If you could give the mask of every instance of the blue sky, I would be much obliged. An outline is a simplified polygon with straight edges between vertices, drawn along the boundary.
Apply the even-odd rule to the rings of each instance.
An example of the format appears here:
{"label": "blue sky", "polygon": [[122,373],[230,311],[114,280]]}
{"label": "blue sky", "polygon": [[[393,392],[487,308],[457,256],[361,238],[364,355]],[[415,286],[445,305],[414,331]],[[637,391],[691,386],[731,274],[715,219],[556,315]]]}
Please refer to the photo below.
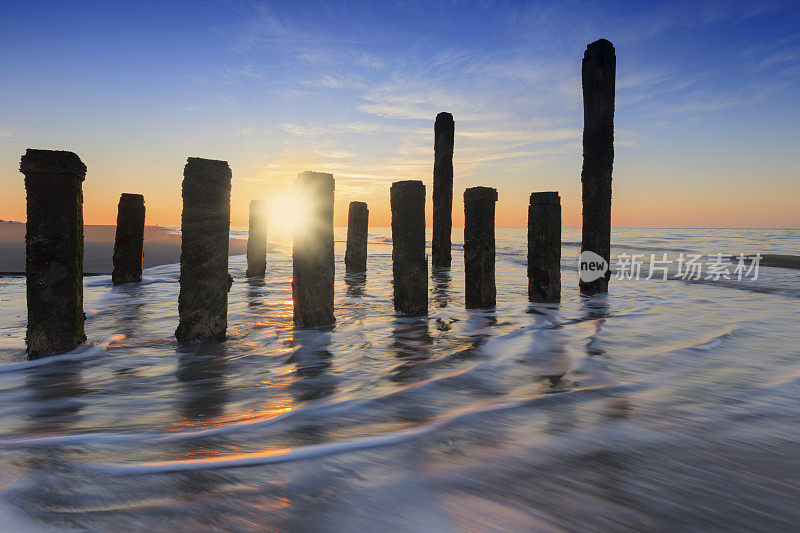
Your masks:
{"label": "blue sky", "polygon": [[579,65],[586,44],[604,36],[616,45],[617,87],[614,222],[621,226],[763,226],[800,227],[800,167],[797,162],[800,80],[800,4],[793,2],[698,2],[640,3],[618,2],[517,2],[259,3],[255,2],[3,3],[0,11],[0,184],[0,218],[24,220],[24,192],[17,162],[26,147],[71,149],[90,167],[85,185],[87,223],[113,223],[119,192],[143,192],[147,198],[149,223],[176,224],[180,214],[180,178],[187,155],[229,160],[233,171],[233,224],[245,224],[249,199],[272,196],[305,169],[333,172],[337,180],[337,222],[344,223],[349,200],[368,200],[374,225],[388,225],[388,186],[396,179],[420,178],[431,187],[433,119],[438,111],[452,111],[456,122],[455,177],[455,220],[460,221],[460,197],[466,187],[485,184],[499,188],[498,225],[523,225],[528,193],[538,190],[560,190],[564,204],[564,225],[579,225],[582,112]]}

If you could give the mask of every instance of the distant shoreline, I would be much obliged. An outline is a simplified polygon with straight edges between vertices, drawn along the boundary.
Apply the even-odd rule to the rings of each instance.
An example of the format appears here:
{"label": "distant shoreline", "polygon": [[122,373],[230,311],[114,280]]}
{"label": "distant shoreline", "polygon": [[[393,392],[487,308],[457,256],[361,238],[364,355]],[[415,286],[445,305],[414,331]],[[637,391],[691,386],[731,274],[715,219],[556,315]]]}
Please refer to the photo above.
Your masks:
{"label": "distant shoreline", "polygon": [[[84,276],[110,275],[113,268],[113,251],[116,228],[114,225],[85,225],[84,230]],[[161,226],[145,226],[143,267],[148,268],[161,265],[179,263],[180,257],[181,235]],[[0,275],[6,276],[25,275],[25,223],[2,222],[0,226]],[[231,238],[229,246],[229,255],[241,255],[246,253],[246,239]]]}

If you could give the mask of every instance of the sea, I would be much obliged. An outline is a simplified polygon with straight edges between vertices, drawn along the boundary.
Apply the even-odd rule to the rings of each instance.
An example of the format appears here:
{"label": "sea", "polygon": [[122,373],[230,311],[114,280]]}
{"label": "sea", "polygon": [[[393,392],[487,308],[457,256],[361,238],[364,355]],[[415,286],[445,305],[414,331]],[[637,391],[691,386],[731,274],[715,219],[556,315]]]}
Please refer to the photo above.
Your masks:
{"label": "sea", "polygon": [[[291,241],[281,238],[269,253],[266,278],[245,278],[245,257],[231,256],[227,341],[176,344],[179,265],[147,268],[142,282],[113,287],[109,276],[85,277],[86,343],[71,353],[28,361],[25,354],[26,305],[24,277],[0,277],[0,530],[5,531],[498,531],[797,531],[800,512],[800,270],[765,266],[737,270],[739,254],[800,254],[800,229],[616,229],[612,235],[613,275],[606,295],[588,297],[578,294],[579,228],[563,230],[561,303],[528,303],[525,228],[496,229],[497,307],[490,310],[465,310],[462,229],[454,228],[453,267],[429,273],[429,315],[415,318],[394,315],[392,300],[391,230],[370,227],[366,275],[344,274],[345,228],[336,228],[335,327],[299,330],[292,328]],[[699,255],[703,275],[692,278],[680,270],[682,258]],[[670,262],[667,272],[651,268],[653,259]],[[622,259],[635,256],[641,263],[631,270]]]}

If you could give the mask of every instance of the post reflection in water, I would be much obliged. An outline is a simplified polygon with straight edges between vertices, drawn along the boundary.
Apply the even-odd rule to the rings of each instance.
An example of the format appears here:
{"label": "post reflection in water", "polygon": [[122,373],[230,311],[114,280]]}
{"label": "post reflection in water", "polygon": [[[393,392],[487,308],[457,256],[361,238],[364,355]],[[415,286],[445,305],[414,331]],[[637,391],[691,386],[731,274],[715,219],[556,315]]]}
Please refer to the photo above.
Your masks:
{"label": "post reflection in water", "polygon": [[[81,398],[89,392],[82,382],[81,371],[84,363],[80,361],[65,361],[29,369],[25,381],[26,387],[30,394],[23,401],[27,422],[24,429],[26,433],[47,436],[67,434],[75,430],[81,418],[81,413],[86,405]],[[81,504],[76,501],[80,498],[83,486],[70,477],[70,463],[76,459],[76,452],[68,447],[55,446],[44,448],[20,448],[16,450],[21,455],[17,460],[20,469],[20,477],[15,482],[14,496],[23,502],[28,512],[47,518],[54,509],[70,509],[79,508]],[[13,526],[6,530],[7,524],[0,523],[0,531],[13,530]],[[5,495],[10,494],[4,486]]]}
{"label": "post reflection in water", "polygon": [[609,316],[608,295],[601,294],[592,296],[582,296],[581,302],[580,306],[585,320],[593,321],[595,330],[594,334],[589,337],[586,346],[586,351],[589,356],[593,356],[602,355],[606,353],[602,346],[602,342],[600,336],[600,332],[607,316]]}
{"label": "post reflection in water", "polygon": [[182,384],[179,411],[185,425],[189,427],[193,427],[210,425],[214,419],[224,412],[226,402],[228,394],[225,384],[225,372],[226,362],[225,343],[209,342],[198,343],[185,347],[178,348],[178,366],[176,373],[177,380]]}
{"label": "post reflection in water", "polygon": [[410,317],[398,316],[393,320],[392,339],[392,347],[396,357],[403,362],[391,371],[393,381],[414,381],[424,379],[423,373],[417,369],[419,363],[430,358],[430,349],[433,339],[430,334],[428,317]]}
{"label": "post reflection in water", "polygon": [[433,301],[435,306],[439,308],[446,308],[452,297],[450,293],[451,275],[451,270],[447,267],[432,267],[433,293]]}
{"label": "post reflection in water", "polygon": [[[332,365],[333,356],[328,348],[331,340],[331,333],[332,327],[302,329],[295,327],[292,343],[297,347],[286,362],[295,364],[295,379],[288,385],[288,390],[295,402],[303,402],[319,400],[335,393],[337,386],[337,379],[327,372]],[[328,441],[328,427],[321,423],[301,423],[289,430],[298,440],[298,444],[310,444]]]}
{"label": "post reflection in water", "polygon": [[27,376],[27,386],[30,392],[30,397],[27,403],[28,415],[28,432],[42,434],[51,434],[68,433],[76,424],[80,418],[80,413],[84,406],[84,401],[80,398],[88,392],[87,388],[82,384],[80,373],[82,362],[63,361],[52,365],[45,365],[30,369]]}
{"label": "post reflection in water", "polygon": [[146,300],[147,287],[137,283],[129,283],[117,286],[112,290],[125,294],[128,298],[123,305],[124,309],[115,315],[117,327],[118,331],[123,334],[129,339],[138,337],[140,332],[146,327],[147,311],[147,298]]}
{"label": "post reflection in water", "polygon": [[536,369],[536,375],[540,378],[546,379],[552,392],[562,391],[562,379],[572,369],[573,361],[566,347],[567,339],[566,335],[562,333],[562,328],[559,323],[560,317],[559,312],[561,305],[557,303],[533,303],[528,306],[527,314],[533,317],[533,324],[539,327],[533,331],[530,350],[531,355],[530,359]]}
{"label": "post reflection in water", "polygon": [[476,348],[484,343],[488,337],[492,334],[491,328],[497,325],[497,318],[495,312],[491,311],[476,309],[468,309],[467,312],[468,317],[465,324],[467,334],[473,341],[473,348]]}
{"label": "post reflection in water", "polygon": [[366,272],[347,272],[345,275],[345,281],[347,288],[346,294],[350,297],[362,297],[365,295],[366,279]]}
{"label": "post reflection in water", "polygon": [[[215,422],[225,411],[228,394],[225,381],[226,361],[225,343],[205,341],[178,348],[178,365],[175,378],[181,383],[178,409],[180,429],[189,430],[213,426]],[[225,451],[226,441],[221,437],[211,437],[195,440],[178,440],[176,451],[179,459],[191,460],[213,456]],[[177,486],[184,495],[194,495],[212,491],[222,483],[219,477],[212,472],[199,470],[182,473]]]}
{"label": "post reflection in water", "polygon": [[247,292],[247,303],[248,307],[259,307],[263,305],[266,299],[267,291],[265,290],[266,282],[263,277],[250,277],[245,279],[248,287]]}
{"label": "post reflection in water", "polygon": [[336,381],[325,372],[331,367],[333,356],[328,348],[331,338],[330,331],[315,328],[313,329],[295,329],[292,343],[297,347],[287,362],[296,364],[295,373],[297,378],[289,387],[292,394],[296,401],[305,401],[314,400],[328,396],[336,391]]}

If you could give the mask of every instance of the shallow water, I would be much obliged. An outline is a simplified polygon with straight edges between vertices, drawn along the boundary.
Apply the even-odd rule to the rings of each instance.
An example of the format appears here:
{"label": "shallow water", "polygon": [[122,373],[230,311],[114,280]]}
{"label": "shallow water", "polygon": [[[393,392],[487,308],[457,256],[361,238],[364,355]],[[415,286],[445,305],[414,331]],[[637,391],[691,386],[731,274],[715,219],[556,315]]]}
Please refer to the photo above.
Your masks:
{"label": "shallow water", "polygon": [[[563,300],[559,305],[528,305],[524,229],[497,229],[498,308],[491,312],[464,311],[461,236],[456,234],[453,269],[431,276],[429,318],[395,318],[392,311],[389,230],[371,229],[367,277],[345,277],[343,242],[337,241],[336,326],[329,330],[293,331],[291,324],[291,263],[286,242],[269,255],[267,280],[244,279],[244,257],[230,258],[234,283],[229,296],[229,341],[178,347],[172,334],[177,323],[178,268],[174,265],[148,269],[143,283],[112,287],[108,276],[86,278],[87,345],[69,354],[28,362],[24,353],[24,278],[0,279],[0,529],[150,530],[157,531],[252,530],[492,530],[793,529],[800,520],[800,319],[800,271],[763,267],[755,281],[612,280],[609,295],[585,299],[576,293],[579,230],[565,229],[562,264]],[[679,230],[616,230],[613,253],[798,253],[800,230]]]}

